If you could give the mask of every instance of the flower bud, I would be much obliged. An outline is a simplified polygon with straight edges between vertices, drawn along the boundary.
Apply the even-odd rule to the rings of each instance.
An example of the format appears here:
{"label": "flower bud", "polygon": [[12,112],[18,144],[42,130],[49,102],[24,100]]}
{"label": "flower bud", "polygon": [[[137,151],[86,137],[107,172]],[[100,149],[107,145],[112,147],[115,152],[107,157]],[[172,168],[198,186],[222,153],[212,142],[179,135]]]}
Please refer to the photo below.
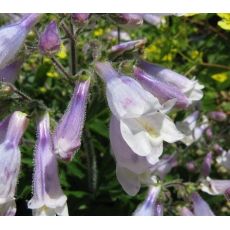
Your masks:
{"label": "flower bud", "polygon": [[34,24],[38,21],[39,17],[39,14],[28,14],[28,15],[23,18],[23,19],[16,23],[5,26],[0,28],[0,69],[4,68],[12,62],[22,46],[28,33]]}
{"label": "flower bud", "polygon": [[145,14],[141,14],[145,22],[146,21],[148,23],[157,27],[159,27],[166,22],[165,18],[163,16],[165,15],[154,13],[156,14],[150,13],[143,13]]}
{"label": "flower bud", "polygon": [[209,176],[211,170],[212,160],[213,162],[212,157],[212,152],[209,152],[205,157],[202,165],[201,174],[204,178],[205,177]]}
{"label": "flower bud", "polygon": [[227,115],[223,112],[219,111],[212,111],[214,112],[210,112],[208,115],[210,119],[212,119],[216,121],[220,121],[221,122],[226,120],[227,119]]}
{"label": "flower bud", "polygon": [[66,161],[71,161],[74,156],[75,152],[80,148],[82,131],[84,124],[86,111],[87,99],[90,83],[90,78],[85,79],[81,79],[79,83],[76,84],[74,92],[67,110],[59,122],[54,133],[54,145],[55,153],[62,159]]}
{"label": "flower bud", "polygon": [[19,112],[15,112],[10,116],[9,116],[0,123],[0,215],[14,215],[16,211],[15,203],[14,198],[20,166],[21,159],[21,155],[19,147],[19,143],[22,136],[27,126],[28,120],[26,114]]}
{"label": "flower bud", "polygon": [[176,99],[176,103],[175,105],[180,108],[184,108],[188,107],[189,103],[189,101],[187,97],[176,87],[174,85],[163,82],[153,76],[149,75],[139,68],[135,68],[134,73],[135,76],[142,86],[152,94],[159,99],[160,102],[163,103],[167,101],[175,98]]}
{"label": "flower bud", "polygon": [[135,27],[143,24],[143,20],[141,15],[140,14],[128,13],[121,13],[119,14],[112,14],[110,15],[111,19],[119,24],[119,25],[129,27]]}
{"label": "flower bud", "polygon": [[193,194],[192,192],[191,199],[193,203],[193,211],[196,217],[197,216],[215,216],[211,209],[206,201],[203,200],[201,196],[197,193],[194,192]]}
{"label": "flower bud", "polygon": [[51,21],[46,27],[44,31],[41,35],[39,39],[39,48],[41,52],[42,53],[48,55],[54,54],[55,53],[59,51],[61,43],[61,41],[57,25],[56,21]]}
{"label": "flower bud", "polygon": [[151,64],[145,61],[142,60],[141,59],[137,65],[147,73],[155,77],[160,79],[160,80],[173,85],[179,89],[189,100],[190,105],[194,101],[198,101],[203,97],[203,93],[202,90],[204,87],[203,85],[199,84],[197,80],[193,79],[191,80],[182,75],[175,72],[169,69],[159,66],[160,65]]}
{"label": "flower bud", "polygon": [[2,69],[0,69],[0,80],[4,82],[14,83],[16,80],[18,76],[23,62],[22,59],[18,59],[14,61],[13,62]]}
{"label": "flower bud", "polygon": [[139,205],[133,214],[135,216],[155,216],[161,214],[161,207],[157,205],[156,201],[157,201],[158,196],[160,192],[160,187],[158,186],[151,186],[151,187],[149,190],[147,197],[144,202]]}
{"label": "flower bud", "polygon": [[215,152],[215,153],[220,154],[225,150],[218,144],[214,144],[213,149]]}
{"label": "flower bud", "polygon": [[86,22],[87,22],[88,18],[89,20],[90,14],[88,13],[74,13],[72,14],[71,14],[73,21],[77,23],[82,24]]}
{"label": "flower bud", "polygon": [[36,144],[35,155],[35,165],[33,179],[33,195],[32,199],[28,203],[28,208],[32,209],[33,215],[37,216],[44,215],[68,215],[68,210],[66,202],[67,199],[62,190],[60,184],[58,176],[58,169],[56,157],[53,150],[53,145],[50,130],[49,115],[47,111],[45,114],[41,116],[38,122],[37,127],[37,131],[38,135]]}
{"label": "flower bud", "polygon": [[213,136],[212,130],[209,126],[205,131],[206,137],[211,140]]}
{"label": "flower bud", "polygon": [[188,162],[187,162],[185,166],[186,166],[186,169],[190,172],[195,172],[196,168],[196,166],[194,162],[192,161]]}
{"label": "flower bud", "polygon": [[113,46],[110,51],[111,55],[115,56],[115,57],[119,56],[128,51],[133,51],[131,50],[139,49],[143,48],[145,43],[146,43],[146,40],[144,39],[140,39],[138,40],[130,41]]}

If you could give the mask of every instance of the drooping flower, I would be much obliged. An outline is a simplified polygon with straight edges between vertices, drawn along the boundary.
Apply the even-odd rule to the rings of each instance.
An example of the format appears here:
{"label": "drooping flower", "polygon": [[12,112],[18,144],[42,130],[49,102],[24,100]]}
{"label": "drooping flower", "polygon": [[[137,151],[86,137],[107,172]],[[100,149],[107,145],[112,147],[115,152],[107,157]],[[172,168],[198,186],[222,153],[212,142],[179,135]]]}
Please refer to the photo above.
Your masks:
{"label": "drooping flower", "polygon": [[[112,67],[109,63],[96,63],[96,70],[99,75],[106,83],[106,91],[108,104],[112,112],[116,117],[120,124],[120,128],[123,139],[124,139],[133,152],[140,156],[146,156],[148,161],[152,164],[156,163],[163,151],[163,141],[170,143],[176,142],[184,137],[182,133],[179,132],[173,122],[164,112],[167,109],[159,103],[158,99],[142,88],[140,84],[132,78],[124,76],[120,76]],[[172,105],[170,101],[166,107],[171,107]]]}
{"label": "drooping flower", "polygon": [[74,22],[82,24],[86,22],[87,22],[88,18],[89,20],[90,14],[91,13],[75,13],[71,14],[71,15]]}
{"label": "drooping flower", "polygon": [[0,215],[14,215],[16,211],[15,203],[14,198],[17,182],[20,166],[21,159],[21,155],[19,147],[19,143],[22,136],[27,126],[28,120],[26,114],[17,111],[12,114],[5,119],[0,123]]}
{"label": "drooping flower", "polygon": [[230,180],[222,180],[212,179],[209,177],[208,177],[203,180],[202,179],[201,185],[201,189],[202,191],[207,193],[211,195],[226,195],[226,193],[229,193],[230,185]]}
{"label": "drooping flower", "polygon": [[53,54],[59,51],[60,50],[61,42],[61,41],[58,28],[56,21],[51,21],[46,27],[44,31],[41,35],[39,39],[39,48],[41,52],[42,53],[48,55]]}
{"label": "drooping flower", "polygon": [[226,120],[227,118],[227,114],[223,112],[219,111],[212,111],[214,112],[210,112],[208,115],[210,119],[221,122]]}
{"label": "drooping flower", "polygon": [[157,216],[161,215],[163,210],[161,210],[162,206],[159,206],[157,203],[157,199],[160,192],[160,187],[158,186],[151,186],[149,189],[148,194],[144,202],[139,205],[133,214],[135,216]]}
{"label": "drooping flower", "polygon": [[32,27],[38,20],[40,15],[38,14],[31,14],[27,15],[22,19],[19,22],[2,27],[0,29],[0,69],[2,69],[11,63],[21,48],[23,44],[28,33]]}
{"label": "drooping flower", "polygon": [[157,27],[160,27],[163,23],[164,25],[166,21],[164,17],[166,15],[164,14],[158,13],[160,14],[154,13],[144,13],[142,14],[141,14],[144,21],[146,21],[148,23]]}
{"label": "drooping flower", "polygon": [[177,87],[171,84],[166,83],[153,76],[150,75],[145,72],[140,68],[136,67],[134,71],[134,74],[139,83],[143,86],[142,87],[158,98],[161,103],[165,103],[167,101],[172,99],[176,99],[175,107],[176,106],[180,108],[185,108],[189,106],[189,100],[186,95],[181,92]]}
{"label": "drooping flower", "polygon": [[36,144],[35,157],[35,165],[33,179],[33,195],[32,199],[28,203],[28,208],[32,209],[33,215],[37,216],[40,215],[68,215],[67,200],[67,198],[64,194],[61,188],[58,176],[58,169],[56,156],[54,152],[51,134],[50,131],[49,116],[48,111],[40,117],[37,126],[37,131],[38,135]]}
{"label": "drooping flower", "polygon": [[212,152],[209,152],[205,157],[203,162],[201,171],[201,175],[206,178],[208,176],[209,176],[211,170],[212,160],[213,162],[212,157]]}
{"label": "drooping flower", "polygon": [[76,151],[80,148],[82,131],[84,125],[86,109],[87,99],[90,83],[90,78],[86,79],[80,79],[79,83],[76,84],[74,92],[69,105],[65,113],[59,122],[54,133],[54,145],[55,153],[62,159],[67,161],[71,161]]}
{"label": "drooping flower", "polygon": [[203,93],[202,90],[204,86],[200,84],[197,80],[193,79],[191,80],[182,75],[175,72],[169,69],[160,66],[155,64],[152,64],[142,60],[141,59],[137,65],[147,73],[158,78],[163,81],[171,84],[178,88],[180,91],[188,97],[188,98],[191,105],[193,101],[198,101],[203,97]]}
{"label": "drooping flower", "polygon": [[207,202],[203,200],[201,196],[197,193],[193,192],[195,193],[192,193],[191,198],[193,205],[193,212],[195,216],[213,216],[215,215],[209,206]]}
{"label": "drooping flower", "polygon": [[17,59],[14,61],[13,62],[2,69],[0,69],[0,81],[6,82],[13,83],[15,82],[18,76],[23,62],[22,59]]}
{"label": "drooping flower", "polygon": [[117,45],[112,46],[111,50],[110,51],[110,52],[114,58],[115,55],[115,57],[119,56],[128,51],[136,50],[142,48],[143,48],[143,47],[146,42],[146,40],[144,39],[141,39],[137,40],[129,41],[127,42],[121,43]]}
{"label": "drooping flower", "polygon": [[143,24],[143,20],[141,15],[140,14],[130,13],[121,13],[117,14],[118,13],[114,14],[110,14],[110,18],[115,22],[122,26],[129,27],[129,28],[131,27],[135,27]]}
{"label": "drooping flower", "polygon": [[218,157],[217,158],[217,163],[218,163],[223,166],[227,169],[229,169],[230,171],[230,150],[227,151],[222,149],[222,152],[220,156]]}

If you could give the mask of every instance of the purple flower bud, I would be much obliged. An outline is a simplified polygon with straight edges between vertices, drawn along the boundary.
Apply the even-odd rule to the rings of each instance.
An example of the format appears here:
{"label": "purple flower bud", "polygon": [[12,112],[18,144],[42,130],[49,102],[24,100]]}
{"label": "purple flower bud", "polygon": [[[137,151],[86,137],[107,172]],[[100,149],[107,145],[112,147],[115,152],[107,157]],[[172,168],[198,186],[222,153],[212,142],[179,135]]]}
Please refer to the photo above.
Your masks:
{"label": "purple flower bud", "polygon": [[130,27],[135,27],[143,24],[143,20],[141,15],[140,14],[128,13],[122,13],[118,14],[111,14],[110,16],[114,21],[123,26]]}
{"label": "purple flower bud", "polygon": [[50,132],[49,114],[46,112],[39,120],[37,126],[37,131],[38,135],[36,144],[35,157],[35,165],[33,179],[33,195],[32,199],[28,203],[28,208],[32,209],[34,215],[68,215],[68,210],[66,202],[67,199],[62,190],[60,184],[58,176],[58,169],[56,157],[54,153],[53,148],[52,138]]}
{"label": "purple flower bud", "polygon": [[86,22],[89,18],[90,17],[90,13],[74,13],[72,14],[71,14],[73,21],[77,23],[82,24]]}
{"label": "purple flower bud", "polygon": [[211,140],[213,136],[212,130],[209,126],[205,131],[206,137]]}
{"label": "purple flower bud", "polygon": [[196,168],[196,166],[194,162],[192,161],[188,162],[186,164],[186,169],[190,172],[195,172]]}
{"label": "purple flower bud", "polygon": [[218,144],[214,144],[213,149],[215,152],[215,153],[220,154],[225,150]]}
{"label": "purple flower bud", "polygon": [[39,41],[39,48],[41,52],[42,53],[48,55],[58,52],[60,48],[61,42],[61,41],[57,25],[56,21],[51,21],[47,26],[44,31],[41,35]]}
{"label": "purple flower bud", "polygon": [[21,48],[23,44],[28,33],[34,24],[38,21],[39,17],[39,14],[30,14],[26,16],[23,19],[16,23],[5,26],[0,28],[0,38],[1,36],[0,43],[0,69],[2,69],[11,63],[14,59],[18,52]]}
{"label": "purple flower bud", "polygon": [[14,83],[16,80],[18,76],[23,62],[22,59],[20,59],[13,61],[13,62],[2,69],[0,69],[0,80],[4,82]]}
{"label": "purple flower bud", "polygon": [[[154,216],[160,214],[161,214],[161,207],[159,206],[157,207],[156,201],[157,201],[158,196],[160,192],[160,187],[158,187],[152,186],[149,190],[147,197],[144,202],[139,205],[133,214],[135,216]],[[158,210],[156,209],[158,208]]]}
{"label": "purple flower bud", "polygon": [[164,208],[162,204],[158,203],[157,202],[155,209],[155,215],[153,216],[163,216],[164,210]]}
{"label": "purple flower bud", "polygon": [[201,196],[197,193],[193,193],[191,196],[191,197],[193,204],[193,211],[196,217],[197,216],[215,216],[215,215],[212,211],[207,202],[203,200]]}
{"label": "purple flower bud", "polygon": [[211,112],[208,114],[209,118],[215,120],[216,121],[220,121],[221,122],[226,120],[227,118],[227,114],[223,112],[219,111],[214,111],[212,112]]}
{"label": "purple flower bud", "polygon": [[159,66],[160,65],[151,64],[145,61],[142,60],[141,59],[137,65],[147,73],[165,82],[172,84],[177,87],[180,91],[188,97],[190,104],[194,101],[198,101],[203,97],[203,93],[202,90],[204,86],[198,83],[199,82],[193,79],[191,80],[182,75],[175,72],[169,69]]}
{"label": "purple flower bud", "polygon": [[26,114],[17,111],[12,114],[5,119],[0,123],[0,215],[14,215],[16,211],[15,203],[14,198],[17,182],[17,180],[20,168],[21,156],[19,145],[20,140],[27,126],[28,120]]}
{"label": "purple flower bud", "polygon": [[209,152],[205,157],[202,165],[201,174],[204,178],[205,177],[209,176],[210,172],[211,172],[211,168],[212,162],[213,161],[212,158],[212,152]]}
{"label": "purple flower bud", "polygon": [[131,51],[135,49],[143,48],[143,47],[146,42],[146,40],[144,39],[140,39],[138,40],[130,41],[116,45],[111,48],[110,53],[115,56],[119,56],[128,51]]}
{"label": "purple flower bud", "polygon": [[140,83],[143,87],[159,99],[160,102],[163,103],[167,101],[175,98],[176,99],[176,103],[175,105],[180,108],[185,108],[189,106],[189,101],[188,99],[178,88],[171,84],[166,83],[148,74],[141,69],[139,68],[135,68],[134,73],[134,74],[136,78]]}
{"label": "purple flower bud", "polygon": [[55,153],[62,159],[68,161],[72,160],[76,151],[80,148],[82,131],[84,125],[86,110],[87,99],[90,83],[90,78],[86,79],[82,79],[78,84],[76,84],[74,92],[67,110],[59,122],[54,133],[54,145]]}
{"label": "purple flower bud", "polygon": [[152,167],[151,166],[151,171],[155,174],[153,175],[157,175],[162,179],[170,172],[172,168],[177,166],[176,154],[172,155],[163,156],[163,158]]}
{"label": "purple flower bud", "polygon": [[189,209],[186,207],[184,207],[180,210],[181,216],[194,216],[193,212]]}

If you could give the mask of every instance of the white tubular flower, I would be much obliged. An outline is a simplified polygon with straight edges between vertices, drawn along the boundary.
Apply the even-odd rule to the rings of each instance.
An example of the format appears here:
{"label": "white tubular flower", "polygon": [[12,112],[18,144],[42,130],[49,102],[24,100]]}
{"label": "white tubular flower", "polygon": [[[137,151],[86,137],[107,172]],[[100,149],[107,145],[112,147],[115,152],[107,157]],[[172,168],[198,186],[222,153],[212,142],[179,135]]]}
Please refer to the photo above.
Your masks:
{"label": "white tubular flower", "polygon": [[96,68],[99,75],[106,83],[106,93],[109,106],[112,112],[120,122],[120,127],[121,135],[133,152],[140,156],[146,156],[147,160],[152,164],[155,164],[158,160],[163,151],[163,141],[171,143],[181,140],[184,136],[176,127],[172,120],[168,116],[163,113],[175,103],[174,99],[170,102],[166,102],[166,106],[162,106],[159,102],[157,98],[144,89],[137,81],[129,77],[124,76],[120,77],[118,73],[113,68],[109,63],[97,63]]}

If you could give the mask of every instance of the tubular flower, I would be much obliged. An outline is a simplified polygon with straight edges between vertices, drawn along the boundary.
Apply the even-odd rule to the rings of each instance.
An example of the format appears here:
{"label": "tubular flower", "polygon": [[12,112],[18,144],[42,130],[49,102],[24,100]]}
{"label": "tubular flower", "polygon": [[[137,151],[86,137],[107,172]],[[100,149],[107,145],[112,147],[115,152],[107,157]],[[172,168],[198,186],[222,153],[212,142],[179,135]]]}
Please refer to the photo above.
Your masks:
{"label": "tubular flower", "polygon": [[88,21],[88,20],[90,16],[90,14],[88,13],[74,13],[71,15],[74,22],[82,24]]}
{"label": "tubular flower", "polygon": [[21,158],[21,154],[19,148],[19,143],[22,136],[27,126],[28,120],[25,114],[19,111],[15,112],[0,123],[0,215],[14,215],[16,211],[15,203],[14,198],[20,166]]}
{"label": "tubular flower", "polygon": [[148,13],[143,13],[145,14],[141,14],[144,21],[146,21],[148,23],[157,27],[160,27],[163,23],[164,25],[166,21],[164,17],[166,15],[164,14],[160,14],[162,13],[157,14],[156,12],[156,14]]}
{"label": "tubular flower", "polygon": [[201,184],[201,190],[211,195],[226,195],[226,193],[229,193],[230,185],[230,180],[222,180],[212,179],[209,177],[208,177],[202,181]]}
{"label": "tubular flower", "polygon": [[134,71],[134,74],[139,83],[143,86],[142,87],[158,98],[161,103],[165,103],[167,101],[172,99],[176,99],[176,104],[174,105],[180,108],[185,108],[189,106],[189,100],[176,86],[161,81],[157,78],[148,74],[141,69],[137,67]]}
{"label": "tubular flower", "polygon": [[26,16],[23,19],[16,23],[5,26],[0,28],[0,38],[1,36],[0,43],[0,69],[2,69],[11,63],[14,59],[18,52],[21,48],[23,44],[28,33],[34,24],[38,21],[39,15],[40,14],[30,14]]}
{"label": "tubular flower", "polygon": [[143,20],[141,15],[140,14],[130,13],[122,13],[118,14],[111,14],[110,16],[112,20],[122,26],[129,27],[135,27],[143,24]]}
{"label": "tubular flower", "polygon": [[15,82],[18,76],[23,62],[22,59],[18,59],[14,61],[13,62],[2,69],[0,69],[0,81],[6,82],[13,83]]}
{"label": "tubular flower", "polygon": [[115,45],[111,48],[110,53],[114,56],[119,56],[128,51],[130,51],[143,48],[143,47],[146,42],[146,40],[144,39],[141,39],[137,40],[125,42],[117,45]]}
{"label": "tubular flower", "polygon": [[212,111],[214,112],[210,112],[208,115],[210,119],[221,122],[226,120],[227,118],[227,114],[223,112],[219,111]]}
{"label": "tubular flower", "polygon": [[57,25],[56,21],[51,21],[47,26],[44,31],[41,35],[39,39],[39,48],[41,52],[42,53],[48,55],[55,53],[59,51],[61,45],[61,41]]}
{"label": "tubular flower", "polygon": [[158,216],[162,215],[162,206],[156,203],[157,199],[160,192],[160,187],[158,186],[151,186],[148,193],[147,197],[144,202],[139,205],[133,214],[135,216]]}
{"label": "tubular flower", "polygon": [[212,160],[213,162],[212,157],[212,152],[209,152],[205,157],[202,165],[201,174],[204,178],[205,177],[209,176],[211,170]]}
{"label": "tubular flower", "polygon": [[114,115],[112,116],[110,122],[110,139],[113,155],[116,161],[116,172],[119,183],[120,183],[125,191],[130,195],[136,195],[139,190],[142,184],[149,184],[149,178],[151,177],[150,173],[150,169],[152,165],[147,161],[146,157],[139,156],[133,152],[121,136],[121,132],[119,126],[119,122]]}
{"label": "tubular flower", "polygon": [[191,199],[193,203],[193,211],[195,216],[214,216],[214,214],[206,201],[203,200],[201,196],[197,193],[194,193],[191,195]]}
{"label": "tubular flower", "polygon": [[53,145],[50,130],[49,118],[49,114],[46,112],[40,119],[37,126],[37,130],[38,136],[36,145],[35,156],[35,165],[33,179],[33,195],[32,199],[28,203],[28,208],[32,209],[34,215],[68,215],[68,210],[66,202],[67,198],[64,194],[61,188],[58,176],[58,169],[56,157],[53,150]]}
{"label": "tubular flower", "polygon": [[175,72],[169,69],[159,66],[160,65],[151,64],[147,62],[140,60],[138,64],[138,66],[142,69],[147,73],[158,78],[163,81],[173,85],[178,88],[181,92],[187,96],[189,100],[190,105],[194,101],[198,101],[203,97],[203,93],[202,90],[204,87],[203,85],[199,84],[197,80],[193,79],[191,80],[182,75]]}
{"label": "tubular flower", "polygon": [[71,161],[76,151],[80,148],[82,131],[84,125],[86,109],[87,99],[90,83],[90,78],[82,79],[76,86],[74,92],[67,110],[59,122],[54,133],[54,145],[55,153],[62,159],[67,161]]}
{"label": "tubular flower", "polygon": [[[120,125],[121,135],[133,152],[140,156],[146,156],[148,161],[152,164],[156,163],[163,151],[163,141],[170,143],[180,140],[184,137],[182,133],[178,131],[172,120],[166,115],[163,113],[169,109],[164,108],[154,96],[142,88],[142,87],[138,82],[131,78],[125,76],[119,77],[119,75],[112,67],[109,63],[97,63],[96,68],[99,75],[106,83],[106,93],[109,106],[112,112],[119,121]],[[171,107],[170,101],[166,107]]]}

